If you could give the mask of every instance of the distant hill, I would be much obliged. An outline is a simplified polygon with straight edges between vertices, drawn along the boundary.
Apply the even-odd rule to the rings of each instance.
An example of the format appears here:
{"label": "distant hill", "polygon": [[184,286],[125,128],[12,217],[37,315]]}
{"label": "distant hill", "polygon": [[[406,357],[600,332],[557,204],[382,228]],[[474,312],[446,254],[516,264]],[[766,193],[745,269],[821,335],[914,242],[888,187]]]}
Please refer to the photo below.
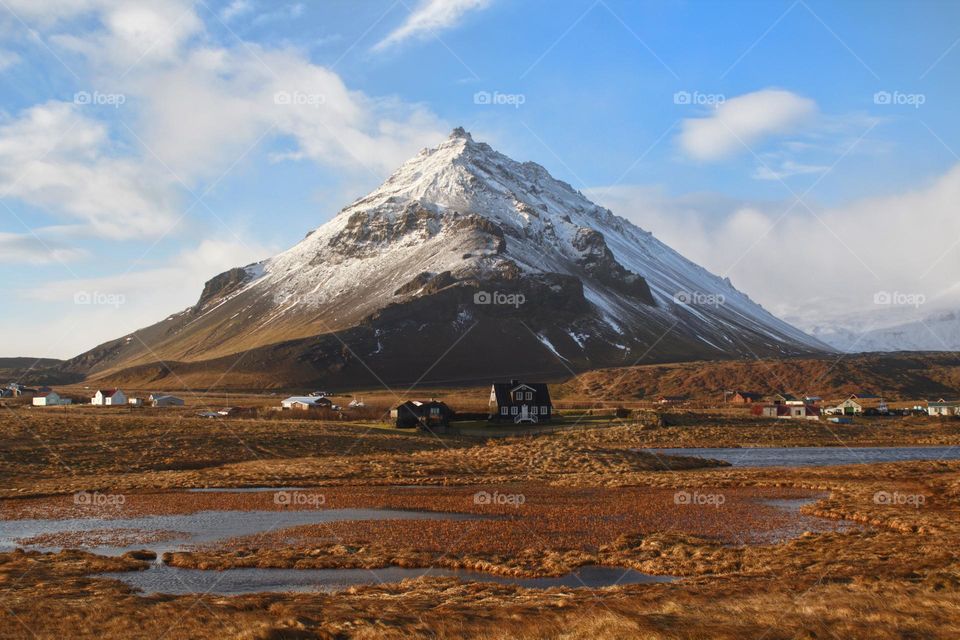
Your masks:
{"label": "distant hill", "polygon": [[50,358],[12,357],[0,357],[0,384],[4,385],[10,382],[19,382],[27,385],[50,384],[69,384],[77,382],[83,379],[83,375],[63,370],[64,361]]}
{"label": "distant hill", "polygon": [[960,397],[960,354],[953,352],[918,352],[914,353],[876,353],[826,357],[700,362],[649,365],[612,369],[600,369],[580,374],[561,386],[564,393],[613,400],[653,400],[660,396],[686,396],[690,398],[716,401],[723,400],[723,390],[751,391],[766,395],[781,391],[799,396],[812,395],[827,398],[838,398],[865,391],[880,394],[889,400],[946,397]]}

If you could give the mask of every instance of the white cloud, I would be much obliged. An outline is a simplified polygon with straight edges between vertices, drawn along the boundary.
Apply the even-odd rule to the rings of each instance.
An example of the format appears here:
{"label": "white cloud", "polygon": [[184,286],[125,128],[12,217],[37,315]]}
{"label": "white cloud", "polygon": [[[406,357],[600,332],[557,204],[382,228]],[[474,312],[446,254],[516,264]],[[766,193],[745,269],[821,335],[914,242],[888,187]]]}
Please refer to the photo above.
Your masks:
{"label": "white cloud", "polygon": [[[248,43],[223,48],[203,43],[203,25],[190,2],[179,0],[163,3],[110,0],[28,2],[17,0],[13,10],[53,33],[52,43],[75,53],[70,65],[91,72],[88,91],[123,95],[122,120],[112,131],[96,117],[113,113],[55,101],[26,110],[15,120],[0,123],[0,189],[7,187],[11,196],[88,222],[98,235],[121,239],[165,232],[174,216],[178,179],[194,190],[202,180],[218,180],[237,163],[280,143],[288,147],[273,158],[314,161],[343,173],[361,173],[374,183],[419,149],[442,138],[450,127],[423,107],[388,98],[374,98],[348,88],[337,74],[311,62],[303,52],[291,49],[271,49]],[[87,31],[65,21],[82,17]],[[70,36],[56,33],[69,28]]]}
{"label": "white cloud", "polygon": [[424,108],[390,99],[376,99],[348,88],[336,73],[312,63],[294,50],[269,50],[253,45],[235,49],[207,48],[193,50],[180,64],[147,74],[140,73],[127,88],[141,106],[140,131],[148,147],[179,175],[217,177],[253,146],[267,147],[271,139],[287,140],[289,149],[278,158],[306,159],[331,167],[383,176],[422,147],[443,138],[449,127]]}
{"label": "white cloud", "polygon": [[777,161],[775,166],[771,166],[771,162],[765,161],[757,166],[753,174],[754,178],[762,180],[780,181],[786,178],[799,175],[822,173],[828,171],[830,167],[826,165],[807,164],[788,159]]}
{"label": "white cloud", "polygon": [[53,101],[27,109],[16,118],[0,122],[0,194],[85,222],[91,232],[99,236],[121,239],[154,235],[158,227],[165,229],[176,217],[176,199],[170,179],[144,165],[139,159],[119,153],[105,126],[83,114],[77,105]]}
{"label": "white cloud", "polygon": [[491,4],[493,0],[422,0],[401,25],[375,46],[373,50],[383,50],[411,39],[422,38],[442,30],[448,29],[459,24],[464,15],[472,11],[485,9]]}
{"label": "white cloud", "polygon": [[[956,214],[956,202],[960,201],[960,163],[933,181],[903,194],[858,200],[841,206],[821,208],[812,203],[813,214],[800,204],[784,215],[791,203],[741,202],[705,194],[673,198],[652,187],[624,186],[592,190],[587,194],[617,213],[654,232],[657,237],[692,260],[719,275],[730,276],[734,284],[775,313],[806,327],[835,318],[876,311],[873,295],[880,291],[922,294],[927,301],[923,311],[939,308],[960,308],[960,288],[955,284],[960,268],[960,218]],[[918,223],[917,212],[922,212],[923,221]]]}
{"label": "white cloud", "polygon": [[789,133],[816,114],[817,107],[814,101],[785,90],[766,89],[732,98],[720,104],[707,116],[683,120],[679,141],[682,150],[694,159],[704,161],[717,161],[737,153],[747,152],[748,148],[771,136]]}
{"label": "white cloud", "polygon": [[60,242],[48,238],[44,238],[40,235],[0,232],[0,263],[36,265],[44,265],[54,263],[66,264],[87,257],[87,252],[81,249],[67,246]]}
{"label": "white cloud", "polygon": [[12,51],[0,50],[0,72],[14,66],[20,62],[20,56]]}
{"label": "white cloud", "polygon": [[[163,314],[178,311],[195,304],[206,280],[230,268],[255,262],[274,253],[276,249],[243,239],[204,240],[200,244],[185,250],[155,268],[99,278],[53,281],[18,293],[23,298],[31,301],[38,316],[30,321],[31,332],[18,332],[17,348],[21,353],[69,357],[163,319]],[[0,318],[0,332],[10,334],[23,319],[4,314]],[[77,293],[86,293],[99,304],[74,304]]]}
{"label": "white cloud", "polygon": [[254,6],[251,0],[233,0],[230,4],[223,8],[220,14],[221,19],[228,22],[235,18],[248,13],[253,10]]}

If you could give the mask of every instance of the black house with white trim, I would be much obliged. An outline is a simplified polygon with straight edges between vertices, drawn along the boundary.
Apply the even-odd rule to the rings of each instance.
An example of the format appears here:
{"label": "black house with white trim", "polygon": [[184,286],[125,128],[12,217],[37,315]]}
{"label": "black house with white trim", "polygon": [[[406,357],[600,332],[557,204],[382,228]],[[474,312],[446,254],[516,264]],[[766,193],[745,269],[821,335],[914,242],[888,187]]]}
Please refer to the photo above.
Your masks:
{"label": "black house with white trim", "polygon": [[541,383],[523,383],[515,380],[509,382],[493,383],[489,400],[490,414],[490,420],[502,422],[509,421],[516,423],[536,423],[551,420],[553,409],[547,384]]}

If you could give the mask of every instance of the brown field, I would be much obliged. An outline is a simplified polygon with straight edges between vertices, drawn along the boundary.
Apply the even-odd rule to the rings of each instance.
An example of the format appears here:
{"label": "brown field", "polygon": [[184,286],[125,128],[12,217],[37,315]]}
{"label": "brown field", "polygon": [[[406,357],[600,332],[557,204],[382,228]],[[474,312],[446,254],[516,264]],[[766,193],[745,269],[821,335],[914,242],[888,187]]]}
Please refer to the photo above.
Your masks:
{"label": "brown field", "polygon": [[[439,437],[385,428],[380,424],[287,419],[197,419],[195,406],[171,412],[0,408],[0,519],[189,513],[202,510],[277,510],[295,508],[276,504],[271,493],[183,493],[189,487],[296,486],[324,495],[323,508],[380,507],[475,514],[477,520],[369,521],[309,525],[238,538],[168,555],[168,565],[214,570],[232,567],[348,568],[392,566],[466,568],[504,575],[561,575],[579,566],[599,564],[682,578],[669,583],[590,589],[532,589],[431,577],[385,585],[354,587],[339,593],[142,596],[116,581],[91,576],[102,571],[145,570],[150,560],[100,557],[79,551],[0,553],[0,638],[598,638],[952,638],[960,636],[960,462],[942,461],[812,468],[738,469],[688,458],[663,459],[631,450],[651,446],[960,445],[960,424],[922,418],[859,420],[853,425],[777,422],[701,412],[641,413],[625,420],[575,420],[557,432],[490,439],[455,435]],[[75,505],[74,491],[123,493],[122,507]],[[476,504],[476,491],[495,491],[524,496],[520,506]],[[677,505],[677,491],[724,496],[722,505]],[[804,497],[816,500],[796,514],[771,507],[763,500]],[[102,531],[32,541],[59,546],[90,544]],[[162,536],[122,530],[119,541],[149,545]],[[879,494],[911,497],[906,503],[876,499]]]}

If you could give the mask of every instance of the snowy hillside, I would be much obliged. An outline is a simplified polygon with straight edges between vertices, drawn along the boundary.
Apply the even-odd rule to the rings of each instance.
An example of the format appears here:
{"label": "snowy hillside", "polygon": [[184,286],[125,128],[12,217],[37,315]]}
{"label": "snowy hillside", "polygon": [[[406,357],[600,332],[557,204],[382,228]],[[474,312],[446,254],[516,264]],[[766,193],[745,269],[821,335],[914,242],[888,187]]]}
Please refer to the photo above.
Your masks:
{"label": "snowy hillside", "polygon": [[151,350],[138,349],[141,340],[111,343],[81,357],[94,369],[113,370],[158,359],[193,362],[364,327],[364,345],[348,349],[358,358],[378,359],[425,339],[426,361],[449,345],[431,343],[423,333],[442,339],[472,331],[470,348],[496,352],[496,343],[506,340],[517,343],[499,357],[504,362],[522,353],[532,368],[575,368],[632,363],[643,358],[660,360],[795,354],[828,350],[824,344],[767,312],[726,281],[694,264],[630,222],[597,205],[535,163],[515,161],[474,140],[464,129],[455,129],[447,140],[409,160],[376,190],[353,203],[292,248],[257,265],[232,270],[210,281],[197,305],[139,333]]}
{"label": "snowy hillside", "polygon": [[960,351],[960,313],[953,311],[943,311],[927,312],[911,309],[895,316],[876,313],[843,318],[834,322],[810,326],[810,333],[840,351],[847,352],[941,351]]}

